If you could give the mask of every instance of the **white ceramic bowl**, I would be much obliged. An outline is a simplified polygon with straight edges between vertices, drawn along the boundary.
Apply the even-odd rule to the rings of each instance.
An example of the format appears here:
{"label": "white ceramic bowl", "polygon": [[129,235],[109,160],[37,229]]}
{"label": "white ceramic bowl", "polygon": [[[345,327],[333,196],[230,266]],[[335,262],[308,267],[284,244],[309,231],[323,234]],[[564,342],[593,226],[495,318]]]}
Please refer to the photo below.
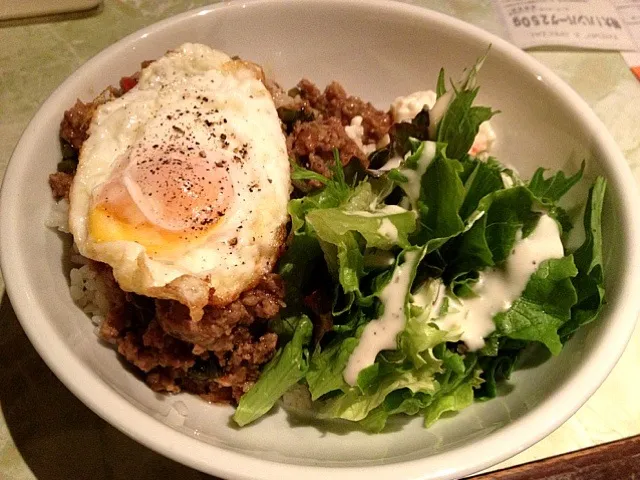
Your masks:
{"label": "white ceramic bowl", "polygon": [[[279,0],[224,4],[189,12],[151,26],[116,43],[85,64],[53,93],[30,123],[16,149],[4,179],[0,214],[2,267],[10,299],[27,334],[45,361],[62,381],[94,411],[127,434],[164,455],[204,471],[226,477],[311,480],[343,475],[348,479],[397,478],[445,479],[471,474],[519,452],[549,434],[581,406],[605,378],[622,353],[635,323],[640,299],[638,198],[633,178],[620,151],[593,112],[568,86],[529,56],[496,37],[460,21],[424,9],[379,1]],[[211,406],[188,394],[175,397],[156,395],[122,366],[113,350],[97,341],[90,320],[71,302],[63,260],[66,244],[43,224],[51,202],[47,179],[59,159],[58,126],[64,110],[78,98],[91,99],[107,85],[138,69],[140,61],[161,56],[166,50],[186,41],[201,42],[260,63],[286,87],[305,76],[322,85],[336,78],[350,91],[385,108],[396,96],[433,87],[441,65],[455,77],[492,43],[493,47],[480,76],[480,101],[502,111],[495,122],[499,138],[498,158],[514,165],[526,176],[538,165],[573,170],[586,157],[588,178],[602,174],[609,180],[604,219],[608,303],[600,319],[572,338],[560,356],[534,368],[518,371],[513,377],[513,392],[486,403],[478,404],[425,430],[419,418],[392,432],[378,435],[322,429],[290,422],[282,410],[241,431],[229,424],[230,407]],[[172,406],[178,400],[189,408],[185,419]]]}

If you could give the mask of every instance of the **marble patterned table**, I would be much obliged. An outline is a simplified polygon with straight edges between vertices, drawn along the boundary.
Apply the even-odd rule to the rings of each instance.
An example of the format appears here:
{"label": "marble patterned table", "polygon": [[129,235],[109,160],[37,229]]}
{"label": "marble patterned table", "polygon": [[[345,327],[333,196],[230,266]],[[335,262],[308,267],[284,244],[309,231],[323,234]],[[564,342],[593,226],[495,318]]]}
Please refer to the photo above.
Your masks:
{"label": "marble patterned table", "polygon": [[[20,327],[7,297],[3,294],[0,306],[0,478],[23,480],[36,478],[40,480],[77,479],[130,479],[134,471],[136,479],[177,478],[184,480],[212,478],[159,456],[133,441],[100,419],[71,394],[55,377],[38,356]],[[97,11],[54,18],[0,23],[0,172],[2,176],[19,136],[40,104],[65,78],[90,57],[127,34],[163,18],[211,2],[206,0],[164,0],[106,0]],[[617,52],[533,51],[533,56],[556,72],[586,100],[611,132],[622,149],[638,181],[640,175],[640,83],[632,75]],[[499,466],[510,466],[578,449],[640,433],[640,387],[637,381],[640,364],[640,326],[616,368],[597,392],[571,419],[547,438]],[[494,13],[490,0],[414,0],[410,2],[458,17],[504,37],[504,28]],[[0,292],[4,292],[4,284],[0,278]]]}

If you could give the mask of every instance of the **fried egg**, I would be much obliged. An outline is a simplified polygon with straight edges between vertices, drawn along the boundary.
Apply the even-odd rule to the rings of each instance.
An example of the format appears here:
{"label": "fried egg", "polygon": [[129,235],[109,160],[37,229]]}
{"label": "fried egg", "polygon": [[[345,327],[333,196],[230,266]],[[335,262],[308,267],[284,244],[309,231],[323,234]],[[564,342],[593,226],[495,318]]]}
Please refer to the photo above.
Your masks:
{"label": "fried egg", "polygon": [[285,140],[271,95],[265,87],[260,68],[200,44],[184,44],[155,61],[141,72],[138,85],[120,97],[98,107],[93,117],[88,137],[81,150],[77,172],[70,193],[70,229],[80,253],[86,257],[111,265],[116,280],[123,290],[157,298],[172,298],[188,305],[195,317],[207,302],[221,306],[233,300],[273,268],[284,238],[290,185],[289,166]]}

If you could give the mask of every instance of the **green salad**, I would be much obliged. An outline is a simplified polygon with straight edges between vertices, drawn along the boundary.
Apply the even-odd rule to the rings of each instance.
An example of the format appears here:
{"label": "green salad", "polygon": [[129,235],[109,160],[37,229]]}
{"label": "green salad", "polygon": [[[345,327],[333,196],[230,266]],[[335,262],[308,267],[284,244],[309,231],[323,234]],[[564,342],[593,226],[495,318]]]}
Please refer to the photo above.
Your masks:
{"label": "green salad", "polygon": [[318,419],[340,419],[356,422],[364,429],[379,433],[392,415],[421,415],[427,428],[446,412],[454,412],[496,396],[499,383],[509,378],[526,348],[538,344],[556,356],[577,329],[597,318],[604,299],[601,228],[601,216],[606,180],[596,177],[584,204],[585,241],[573,252],[565,247],[572,219],[558,202],[582,178],[584,167],[569,175],[538,169],[529,181],[491,157],[480,159],[468,154],[481,123],[498,113],[487,107],[472,105],[477,94],[476,78],[482,59],[457,82],[447,87],[442,70],[436,87],[437,101],[431,109],[424,108],[412,121],[397,125],[389,145],[370,154],[371,169],[356,171],[342,167],[337,155],[331,179],[293,164],[292,180],[302,185],[311,181],[322,187],[290,200],[291,231],[288,247],[277,268],[287,287],[286,308],[270,326],[279,336],[279,349],[254,385],[241,399],[233,418],[242,427],[268,413],[281,397],[295,394],[309,414]]}

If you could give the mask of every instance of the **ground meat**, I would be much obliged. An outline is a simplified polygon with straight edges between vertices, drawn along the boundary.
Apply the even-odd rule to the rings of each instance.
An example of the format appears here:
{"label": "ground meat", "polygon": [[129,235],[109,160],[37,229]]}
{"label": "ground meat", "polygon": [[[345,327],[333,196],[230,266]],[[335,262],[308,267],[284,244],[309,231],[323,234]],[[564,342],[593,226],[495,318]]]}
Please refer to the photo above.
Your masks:
{"label": "ground meat", "polygon": [[119,338],[126,327],[126,322],[125,324],[126,317],[124,313],[121,309],[111,308],[104,321],[100,324],[99,331],[99,336],[108,343],[117,344]]}
{"label": "ground meat", "polygon": [[[181,388],[185,391],[199,395],[208,402],[229,404],[235,402],[233,389],[219,384],[212,376],[198,375],[190,374],[180,379]],[[168,391],[165,387],[161,390]]]}
{"label": "ground meat", "polygon": [[92,117],[97,105],[94,102],[84,103],[78,99],[73,107],[65,112],[60,128],[60,137],[71,145],[74,149],[79,150],[88,136],[87,132],[91,122]]}
{"label": "ground meat", "polygon": [[[60,135],[61,139],[67,142],[78,152],[88,136],[88,131],[94,112],[98,106],[120,96],[125,93],[136,85],[139,78],[140,70],[131,76],[122,77],[119,83],[119,88],[110,86],[94,99],[91,102],[85,103],[78,99],[73,107],[65,112],[60,127]],[[150,65],[154,61],[145,61],[141,63],[141,70]]]}
{"label": "ground meat", "polygon": [[330,178],[334,162],[333,149],[338,149],[342,165],[346,165],[355,157],[365,168],[368,164],[367,158],[354,141],[348,137],[340,120],[334,116],[324,119],[315,120],[308,122],[297,122],[292,132],[287,139],[287,146],[290,155],[294,155],[303,166]]}
{"label": "ground meat", "polygon": [[275,274],[268,274],[253,288],[243,293],[239,299],[223,308],[210,306],[205,308],[205,314],[199,322],[193,322],[186,307],[175,301],[161,301],[133,294],[125,294],[120,290],[107,266],[96,264],[96,268],[111,294],[107,293],[113,307],[100,328],[100,335],[104,340],[117,345],[118,352],[142,372],[148,385],[155,391],[172,392],[186,391],[198,394],[210,402],[235,403],[259,377],[261,367],[274,355],[278,335],[268,332],[267,320],[278,314],[283,305],[284,289],[281,279]]}
{"label": "ground meat", "polygon": [[[122,337],[118,338],[117,343],[118,352],[122,355],[131,363],[144,372],[149,372],[157,367],[169,367],[177,369],[187,370],[195,364],[195,359],[188,344],[178,341],[174,338],[161,332],[153,331],[159,327],[151,323],[149,326],[150,331],[145,331],[141,336],[139,332],[128,332]],[[149,336],[154,337],[162,336],[156,339],[157,343],[153,345],[146,345],[145,342]]]}
{"label": "ground meat", "polygon": [[73,179],[73,175],[68,173],[62,172],[56,172],[49,175],[49,183],[53,196],[56,201],[64,198],[69,199],[69,193],[70,189]]}
{"label": "ground meat", "polygon": [[[202,319],[196,322],[192,320],[188,310],[183,304],[174,301],[156,300],[156,317],[164,330],[175,337],[198,346],[214,353],[222,366],[229,364],[241,364],[235,357],[254,363],[263,363],[273,351],[277,337],[268,333],[255,340],[253,333],[249,327],[255,331],[257,326],[264,325],[266,320],[276,315],[283,306],[284,289],[281,281],[277,275],[271,274],[265,277],[255,288],[243,293],[239,299],[224,307],[206,307]],[[271,349],[267,352],[263,351],[266,345]],[[251,356],[246,356],[250,350]]]}
{"label": "ground meat", "polygon": [[149,387],[154,391],[158,392],[179,393],[182,389],[178,385],[181,377],[180,372],[174,369],[166,368],[158,368],[148,374],[145,380]]}
{"label": "ground meat", "polygon": [[271,273],[264,276],[256,287],[243,293],[241,297],[241,301],[256,317],[268,319],[274,317],[284,305],[283,300],[285,293],[284,283],[279,275]]}
{"label": "ground meat", "polygon": [[370,102],[365,102],[357,97],[347,95],[343,87],[335,81],[329,84],[323,93],[309,80],[303,79],[298,84],[301,98],[305,100],[325,117],[334,117],[339,119],[343,126],[349,125],[353,117],[360,116],[364,119],[362,123],[364,130],[363,143],[376,143],[386,135],[393,122],[390,113],[377,110]]}
{"label": "ground meat", "polygon": [[81,150],[82,145],[88,136],[88,130],[94,113],[97,107],[120,96],[122,92],[119,88],[109,87],[89,103],[85,103],[78,99],[73,107],[65,112],[60,127],[60,138],[72,146],[77,151]]}
{"label": "ground meat", "polygon": [[[285,95],[282,89],[277,84],[270,87],[279,107],[278,112],[286,128],[288,153],[295,158],[300,165],[330,178],[334,161],[333,150],[338,149],[342,165],[346,165],[355,158],[364,168],[368,168],[368,157],[355,142],[346,133],[344,127],[349,125],[355,116],[361,116],[364,133],[362,140],[364,144],[377,143],[387,134],[392,124],[392,119],[389,113],[378,110],[370,103],[353,96],[348,96],[340,84],[333,82],[322,92],[310,81],[303,79],[289,96]],[[308,182],[309,187],[317,187],[321,185],[316,182]]]}

